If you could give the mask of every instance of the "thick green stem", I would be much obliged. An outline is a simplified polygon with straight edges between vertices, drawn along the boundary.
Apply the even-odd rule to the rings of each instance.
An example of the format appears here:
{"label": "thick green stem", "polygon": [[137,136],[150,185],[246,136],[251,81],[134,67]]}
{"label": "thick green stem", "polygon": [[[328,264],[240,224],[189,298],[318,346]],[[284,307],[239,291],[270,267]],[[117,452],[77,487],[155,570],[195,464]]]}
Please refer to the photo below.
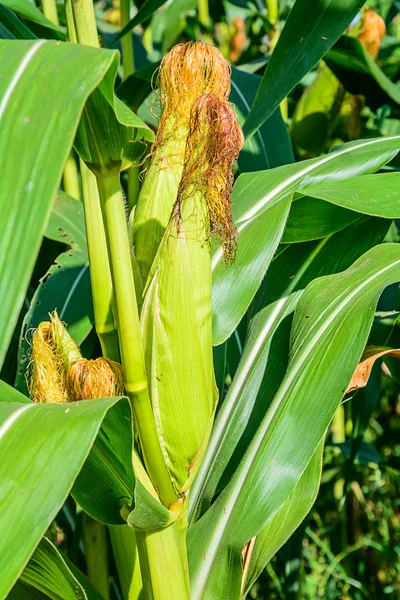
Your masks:
{"label": "thick green stem", "polygon": [[85,554],[88,576],[96,589],[101,593],[105,600],[109,600],[110,596],[109,589],[108,564],[107,535],[106,526],[91,517],[85,513],[83,516],[83,529],[85,550]]}
{"label": "thick green stem", "polygon": [[74,19],[72,4],[73,0],[65,0],[65,13],[66,17],[67,29],[68,41],[72,43],[77,43],[77,38]]}
{"label": "thick green stem", "polygon": [[114,299],[111,275],[108,256],[107,245],[96,178],[92,172],[87,168],[82,160],[81,165],[86,229],[89,258],[91,283],[96,331],[101,344],[103,356],[119,362],[120,358],[118,337],[112,309]]}
{"label": "thick green stem", "polygon": [[268,19],[271,24],[274,25],[277,23],[279,15],[279,4],[278,0],[266,0],[267,14]]}
{"label": "thick green stem", "polygon": [[136,537],[135,530],[127,525],[122,526],[109,526],[110,538],[123,596],[124,600],[136,600],[141,598],[143,586],[136,541]]}
{"label": "thick green stem", "polygon": [[77,200],[80,200],[81,195],[77,165],[73,151],[72,151],[67,160],[64,166],[63,179],[63,184],[64,190],[68,195]]}
{"label": "thick green stem", "polygon": [[136,532],[143,582],[144,600],[165,600],[169,599],[190,600],[190,591],[185,537],[187,529],[181,520],[177,520],[170,526],[164,529],[147,532]]}
{"label": "thick green stem", "polygon": [[95,16],[93,2],[92,0],[71,0],[76,33],[78,43],[95,47],[99,47],[99,42]]}
{"label": "thick green stem", "polygon": [[118,330],[122,363],[124,371],[126,392],[131,402],[136,425],[147,470],[154,486],[158,492],[163,503],[168,506],[176,500],[176,494],[166,467],[158,438],[148,388],[141,344],[138,313],[128,237],[128,233],[120,183],[118,174],[105,177],[98,176],[98,184],[105,228],[113,285],[116,301]]}
{"label": "thick green stem", "polygon": [[206,27],[209,27],[210,22],[209,11],[208,0],[198,0],[198,14],[199,22]]}
{"label": "thick green stem", "polygon": [[[134,56],[133,39],[132,32],[130,32],[121,39],[122,59],[124,75],[124,80],[130,75],[134,73]],[[124,28],[128,23],[130,19],[130,0],[121,0],[121,28]]]}
{"label": "thick green stem", "polygon": [[56,1],[54,0],[42,0],[42,10],[44,14],[45,17],[54,24],[58,26],[59,22]]}
{"label": "thick green stem", "polygon": [[[341,443],[345,442],[346,437],[345,430],[345,416],[344,405],[340,404],[335,413],[333,418],[331,427],[332,431],[332,441],[335,443]],[[343,496],[344,490],[344,479],[340,478],[335,482],[334,487],[334,496],[337,501],[340,502]]]}
{"label": "thick green stem", "polygon": [[[78,171],[74,153],[74,151],[72,150],[64,166],[63,177],[63,184],[64,190],[68,195],[77,200],[80,200],[81,194]],[[42,0],[42,5],[43,11],[46,17],[55,24],[59,25],[56,3],[55,0]],[[71,0],[66,0],[65,7],[69,41],[76,43],[76,36],[73,18]]]}
{"label": "thick green stem", "polygon": [[[134,62],[134,49],[132,32],[130,32],[121,39],[122,59],[124,78],[125,79],[134,73],[135,69]],[[137,203],[140,190],[139,171],[139,167],[131,167],[128,171],[128,204],[130,211]],[[130,0],[121,0],[121,28],[124,28],[128,23],[130,19]]]}

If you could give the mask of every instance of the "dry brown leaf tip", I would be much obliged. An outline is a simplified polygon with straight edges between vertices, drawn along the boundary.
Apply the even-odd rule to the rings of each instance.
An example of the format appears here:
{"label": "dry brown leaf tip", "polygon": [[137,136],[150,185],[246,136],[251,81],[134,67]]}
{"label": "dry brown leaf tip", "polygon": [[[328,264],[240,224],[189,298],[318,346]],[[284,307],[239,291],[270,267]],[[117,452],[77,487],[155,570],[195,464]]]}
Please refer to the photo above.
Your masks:
{"label": "dry brown leaf tip", "polygon": [[387,356],[391,356],[396,358],[400,358],[400,349],[387,348],[383,347],[375,347],[373,348],[369,347],[362,356],[360,362],[357,366],[346,391],[346,393],[353,392],[361,388],[366,386],[370,377],[372,369],[377,359]]}

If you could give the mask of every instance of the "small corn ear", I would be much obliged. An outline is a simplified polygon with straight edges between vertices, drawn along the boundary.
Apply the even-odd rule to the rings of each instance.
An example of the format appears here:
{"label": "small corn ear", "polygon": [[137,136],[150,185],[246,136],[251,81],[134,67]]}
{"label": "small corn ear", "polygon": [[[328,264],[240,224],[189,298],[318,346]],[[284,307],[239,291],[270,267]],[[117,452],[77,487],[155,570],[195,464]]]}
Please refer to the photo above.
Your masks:
{"label": "small corn ear", "polygon": [[28,382],[28,386],[31,397],[35,402],[48,403],[66,403],[74,400],[67,381],[66,368],[70,360],[78,359],[81,355],[78,348],[66,330],[57,313],[53,312],[50,316],[50,321],[41,323],[35,331],[32,338],[32,353],[31,374]]}
{"label": "small corn ear", "polygon": [[50,315],[50,321],[41,323],[34,333],[32,340],[32,353],[31,374],[28,384],[31,397],[35,402],[58,403],[65,403],[80,400],[119,396],[123,394],[124,386],[123,370],[120,364],[111,360],[103,358],[88,360],[82,357],[80,351],[55,312]]}

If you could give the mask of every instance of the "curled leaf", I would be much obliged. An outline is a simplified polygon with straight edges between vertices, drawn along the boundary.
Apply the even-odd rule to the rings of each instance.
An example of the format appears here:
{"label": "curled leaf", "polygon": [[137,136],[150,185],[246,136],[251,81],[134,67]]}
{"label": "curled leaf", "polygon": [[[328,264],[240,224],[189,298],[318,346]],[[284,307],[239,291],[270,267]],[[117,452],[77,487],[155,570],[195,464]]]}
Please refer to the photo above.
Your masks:
{"label": "curled leaf", "polygon": [[349,393],[366,386],[368,382],[375,361],[383,356],[392,356],[396,358],[400,358],[400,349],[387,348],[383,347],[374,347],[366,350],[363,355],[353,375],[349,385],[345,393]]}

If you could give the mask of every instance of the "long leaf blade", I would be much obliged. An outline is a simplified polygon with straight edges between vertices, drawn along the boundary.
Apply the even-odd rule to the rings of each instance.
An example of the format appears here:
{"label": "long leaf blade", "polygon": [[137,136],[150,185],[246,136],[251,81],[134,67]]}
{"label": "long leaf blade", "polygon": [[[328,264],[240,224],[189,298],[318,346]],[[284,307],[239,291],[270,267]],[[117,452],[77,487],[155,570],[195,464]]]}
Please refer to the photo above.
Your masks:
{"label": "long leaf blade", "polygon": [[0,140],[0,164],[3,175],[0,193],[0,255],[7,258],[0,263],[0,303],[2,307],[0,322],[0,365],[3,361],[22,304],[60,178],[63,166],[70,150],[81,112],[88,96],[103,78],[110,66],[117,58],[116,53],[87,47],[57,42],[35,41],[17,41],[1,40],[0,45],[2,75],[0,86],[0,125],[2,132]]}
{"label": "long leaf blade", "polygon": [[390,222],[371,218],[362,220],[340,232],[319,241],[287,246],[274,260],[257,294],[249,313],[248,333],[241,361],[223,404],[218,413],[204,459],[191,489],[190,515],[193,522],[210,506],[213,497],[220,488],[222,479],[227,477],[226,470],[233,460],[232,456],[237,455],[236,467],[264,415],[285,372],[287,360],[287,348],[280,348],[284,342],[283,321],[292,314],[305,288],[314,278],[342,271],[347,268],[366,251],[383,240]]}
{"label": "long leaf blade", "polygon": [[363,350],[372,322],[374,309],[382,289],[400,279],[400,250],[397,244],[385,244],[372,249],[364,255],[347,271],[315,280],[308,287],[298,305],[292,329],[290,361],[285,378],[231,482],[201,520],[189,530],[189,555],[193,596],[194,600],[204,597],[218,598],[221,593],[235,599],[240,581],[240,562],[241,550],[247,541],[262,530],[291,493],[308,464],[346,389]]}
{"label": "long leaf blade", "polygon": [[[288,214],[290,197],[294,192],[306,189],[310,192],[311,187],[375,172],[398,153],[400,137],[357,140],[359,141],[342,145],[325,156],[254,173],[245,173],[238,178],[233,191],[233,213],[239,234],[238,241],[238,253],[236,265],[226,268],[223,263],[222,251],[218,247],[213,254],[213,345],[222,344],[234,331],[246,311],[258,288],[267,270],[272,254],[267,252],[268,247],[274,251],[281,237]],[[260,259],[262,251],[266,254]]]}
{"label": "long leaf blade", "polygon": [[250,113],[243,128],[246,137],[250,137],[272,113],[277,108],[279,104],[302,78],[322,57],[329,50],[346,28],[364,3],[364,0],[297,0],[292,9],[269,62]]}
{"label": "long leaf blade", "polygon": [[126,399],[113,398],[72,403],[67,405],[20,403],[3,399],[0,405],[1,492],[0,531],[0,563],[7,566],[2,572],[0,584],[0,597],[5,597],[20,574],[36,546],[65,500],[89,452],[107,412],[118,402],[128,403]]}
{"label": "long leaf blade", "polygon": [[95,589],[82,573],[80,574],[79,581],[71,570],[67,560],[53,544],[45,536],[39,544],[21,576],[21,580],[46,594],[50,597],[59,597],[65,600],[76,600],[77,597],[83,600],[103,600],[103,598]]}

